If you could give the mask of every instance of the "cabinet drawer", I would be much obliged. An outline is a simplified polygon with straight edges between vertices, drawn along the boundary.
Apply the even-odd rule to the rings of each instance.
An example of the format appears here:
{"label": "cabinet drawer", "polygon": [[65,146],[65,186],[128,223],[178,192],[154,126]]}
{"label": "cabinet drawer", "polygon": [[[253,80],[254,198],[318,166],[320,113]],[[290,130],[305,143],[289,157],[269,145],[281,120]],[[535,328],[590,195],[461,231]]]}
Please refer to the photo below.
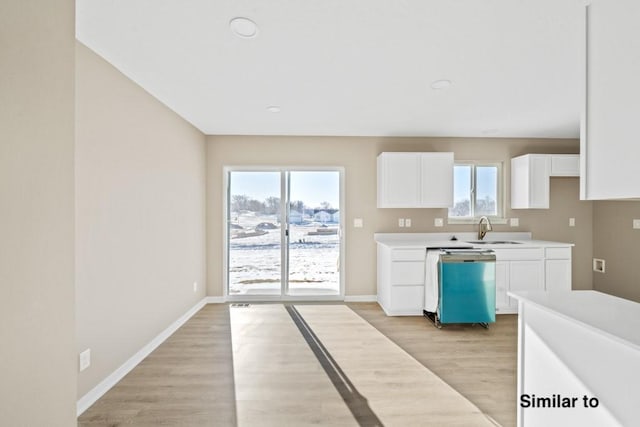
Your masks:
{"label": "cabinet drawer", "polygon": [[545,258],[550,259],[571,259],[571,247],[563,247],[559,248],[545,248]]}
{"label": "cabinet drawer", "polygon": [[495,254],[498,261],[523,260],[543,260],[543,248],[523,248],[521,249],[494,249]]}
{"label": "cabinet drawer", "polygon": [[421,315],[424,304],[424,286],[397,286],[392,288],[391,293],[391,305],[394,311],[399,311],[406,312],[411,311]]}
{"label": "cabinet drawer", "polygon": [[392,254],[391,257],[392,261],[425,261],[426,257],[426,248],[424,249],[396,249],[392,250]]}
{"label": "cabinet drawer", "polygon": [[417,262],[398,261],[392,262],[391,269],[391,285],[419,285],[424,286],[425,272],[425,266],[424,262]]}

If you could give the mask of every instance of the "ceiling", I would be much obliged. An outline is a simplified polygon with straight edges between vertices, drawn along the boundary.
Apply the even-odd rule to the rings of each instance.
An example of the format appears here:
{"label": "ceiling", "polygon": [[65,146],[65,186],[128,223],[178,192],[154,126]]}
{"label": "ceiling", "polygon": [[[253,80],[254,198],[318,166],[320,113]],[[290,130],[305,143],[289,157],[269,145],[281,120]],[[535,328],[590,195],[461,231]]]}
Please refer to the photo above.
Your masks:
{"label": "ceiling", "polygon": [[[578,138],[582,96],[583,0],[166,0],[77,0],[77,38],[205,134],[226,135],[438,136]],[[229,23],[235,17],[251,18],[259,28],[254,38],[240,38],[231,31]],[[442,78],[453,82],[448,89],[432,90],[431,83]],[[269,112],[268,106],[280,106],[280,112]]]}

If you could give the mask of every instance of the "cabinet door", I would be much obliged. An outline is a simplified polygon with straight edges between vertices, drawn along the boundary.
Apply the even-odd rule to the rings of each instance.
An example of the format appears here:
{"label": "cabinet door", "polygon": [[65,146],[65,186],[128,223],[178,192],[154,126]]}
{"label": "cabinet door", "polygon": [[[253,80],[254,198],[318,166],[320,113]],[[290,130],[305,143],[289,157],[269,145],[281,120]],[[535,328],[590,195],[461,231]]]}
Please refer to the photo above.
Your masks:
{"label": "cabinet door", "polygon": [[509,298],[507,294],[509,287],[509,261],[496,261],[495,265],[496,269],[495,284],[496,282],[496,312],[499,313],[509,311]]}
{"label": "cabinet door", "polygon": [[[523,260],[521,261],[511,261],[509,268],[509,285],[510,291],[521,291],[544,290],[544,265],[542,260]],[[510,298],[510,306],[513,308],[517,307],[517,300]]]}
{"label": "cabinet door", "polygon": [[420,203],[420,153],[381,153],[378,158],[378,207],[382,208],[403,207],[419,207]]}
{"label": "cabinet door", "polygon": [[424,286],[425,280],[425,265],[424,261],[420,262],[406,262],[398,261],[392,262],[391,269],[391,285],[419,285]]}
{"label": "cabinet door", "polygon": [[579,176],[579,155],[567,154],[562,154],[558,155],[551,155],[551,176],[568,177],[575,177]]}
{"label": "cabinet door", "polygon": [[640,197],[640,174],[636,173],[640,151],[637,125],[640,108],[640,60],[638,56],[640,49],[640,3],[636,0],[592,0],[588,7],[586,47],[586,82],[585,113],[582,118],[581,141],[581,198],[590,200]]}
{"label": "cabinet door", "polygon": [[568,291],[572,289],[571,259],[549,259],[545,261],[545,283],[547,291],[559,290]]}
{"label": "cabinet door", "polygon": [[535,155],[525,155],[511,159],[511,209],[549,209],[549,195],[551,159],[549,155],[533,154]]}
{"label": "cabinet door", "polygon": [[391,313],[398,315],[422,315],[422,311],[424,304],[424,286],[395,286],[391,288]]}
{"label": "cabinet door", "polygon": [[427,208],[440,208],[453,206],[453,182],[454,160],[454,154],[450,152],[440,152],[436,153],[421,153],[421,206]]}

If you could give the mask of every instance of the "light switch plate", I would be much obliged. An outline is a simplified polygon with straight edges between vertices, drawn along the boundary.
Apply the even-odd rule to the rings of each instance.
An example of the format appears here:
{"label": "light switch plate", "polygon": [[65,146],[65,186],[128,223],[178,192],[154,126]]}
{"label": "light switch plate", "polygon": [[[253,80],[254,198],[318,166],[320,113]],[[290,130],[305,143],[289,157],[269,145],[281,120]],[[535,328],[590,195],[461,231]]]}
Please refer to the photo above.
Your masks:
{"label": "light switch plate", "polygon": [[442,218],[436,218],[435,217],[434,222],[435,227],[443,227],[444,223]]}
{"label": "light switch plate", "polygon": [[401,227],[405,227],[405,219],[403,218],[399,218],[398,221],[398,226]]}
{"label": "light switch plate", "polygon": [[633,229],[640,229],[640,219],[633,219]]}
{"label": "light switch plate", "polygon": [[363,219],[361,218],[354,218],[353,224],[354,226],[354,228],[363,228]]}
{"label": "light switch plate", "polygon": [[575,227],[575,218],[569,218],[569,226],[571,227]]}
{"label": "light switch plate", "polygon": [[410,218],[406,218],[408,219],[405,219],[405,227],[411,227],[412,222]]}
{"label": "light switch plate", "polygon": [[518,227],[519,225],[519,218],[511,218],[510,221],[510,226],[513,227]]}

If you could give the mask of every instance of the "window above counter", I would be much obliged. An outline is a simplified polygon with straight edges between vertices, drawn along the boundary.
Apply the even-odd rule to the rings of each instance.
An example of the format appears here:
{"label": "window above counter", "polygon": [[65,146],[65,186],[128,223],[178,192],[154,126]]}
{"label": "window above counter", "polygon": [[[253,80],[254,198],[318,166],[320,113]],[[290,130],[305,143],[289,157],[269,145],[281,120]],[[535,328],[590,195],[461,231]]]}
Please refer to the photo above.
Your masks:
{"label": "window above counter", "polygon": [[503,170],[501,162],[460,161],[454,164],[454,188],[453,192],[454,204],[448,211],[448,224],[462,224],[477,223],[480,217],[487,216],[492,222],[497,224],[504,223],[503,212]]}

